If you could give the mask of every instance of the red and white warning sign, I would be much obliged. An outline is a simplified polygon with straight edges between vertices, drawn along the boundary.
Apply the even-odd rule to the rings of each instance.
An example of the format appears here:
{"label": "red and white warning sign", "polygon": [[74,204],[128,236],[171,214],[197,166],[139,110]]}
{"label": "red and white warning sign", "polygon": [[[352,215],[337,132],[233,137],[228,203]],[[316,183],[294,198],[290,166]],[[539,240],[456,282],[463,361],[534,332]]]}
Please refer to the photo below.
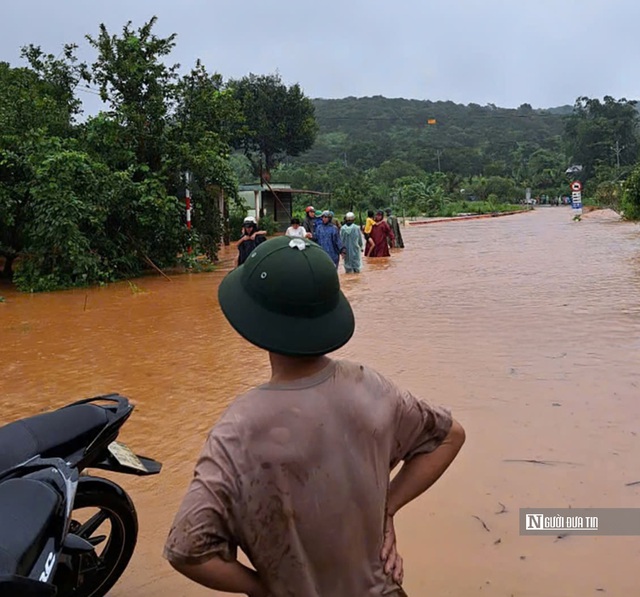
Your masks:
{"label": "red and white warning sign", "polygon": [[580,192],[582,189],[582,185],[580,181],[575,181],[571,183],[571,190],[575,192]]}

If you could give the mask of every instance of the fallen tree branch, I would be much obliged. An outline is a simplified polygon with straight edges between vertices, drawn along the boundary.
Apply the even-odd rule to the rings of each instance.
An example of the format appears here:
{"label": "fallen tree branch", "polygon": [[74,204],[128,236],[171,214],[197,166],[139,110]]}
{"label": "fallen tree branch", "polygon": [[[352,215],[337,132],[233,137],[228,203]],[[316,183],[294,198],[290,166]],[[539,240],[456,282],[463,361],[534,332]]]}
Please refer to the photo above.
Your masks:
{"label": "fallen tree branch", "polygon": [[533,459],[506,459],[502,461],[505,462],[516,462],[527,463],[540,464],[544,465],[553,466],[553,463],[549,461],[545,461]]}
{"label": "fallen tree branch", "polygon": [[139,255],[147,263],[155,270],[159,273],[169,281],[173,280],[159,268],[148,256],[140,247],[134,238],[128,233],[127,236],[135,248]]}
{"label": "fallen tree branch", "polygon": [[479,517],[475,515],[473,515],[471,516],[481,522],[482,525],[487,532],[490,532],[490,530],[484,521]]}
{"label": "fallen tree branch", "polygon": [[529,463],[545,465],[549,466],[553,466],[557,464],[563,464],[577,466],[580,464],[578,463],[563,461],[537,460],[536,459],[504,459],[503,462],[514,462]]}
{"label": "fallen tree branch", "polygon": [[140,252],[140,253],[144,259],[149,265],[163,276],[169,281],[171,282],[173,280],[159,268],[146,254],[141,251]]}

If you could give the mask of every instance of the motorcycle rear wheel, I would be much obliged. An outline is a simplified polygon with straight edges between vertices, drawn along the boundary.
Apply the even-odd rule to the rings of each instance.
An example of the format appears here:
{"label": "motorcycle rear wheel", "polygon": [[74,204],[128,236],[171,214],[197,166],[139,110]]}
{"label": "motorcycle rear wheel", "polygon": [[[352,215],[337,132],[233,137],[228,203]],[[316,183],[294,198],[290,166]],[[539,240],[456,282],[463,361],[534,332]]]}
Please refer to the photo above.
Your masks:
{"label": "motorcycle rear wheel", "polygon": [[[113,482],[98,477],[81,477],[74,503],[70,531],[93,544],[100,552],[96,549],[91,553],[79,556],[75,560],[79,580],[68,597],[104,597],[123,574],[133,554],[137,542],[138,528],[137,514],[133,502],[125,491]],[[80,511],[84,509],[98,510],[88,518],[80,516]],[[109,535],[105,535],[103,530],[106,522],[109,522]]]}

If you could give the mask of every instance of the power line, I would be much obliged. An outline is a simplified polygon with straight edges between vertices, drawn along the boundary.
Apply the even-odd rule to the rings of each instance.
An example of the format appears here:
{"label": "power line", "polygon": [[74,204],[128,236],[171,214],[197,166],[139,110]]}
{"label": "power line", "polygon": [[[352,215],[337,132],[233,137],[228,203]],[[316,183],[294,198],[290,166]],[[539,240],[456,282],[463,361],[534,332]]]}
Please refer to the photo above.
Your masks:
{"label": "power line", "polygon": [[102,94],[98,91],[93,89],[87,86],[77,86],[76,89],[85,93],[87,93],[99,96]]}
{"label": "power line", "polygon": [[[569,113],[565,114],[535,114],[531,115],[519,114],[465,114],[456,116],[448,119],[449,121],[460,120],[467,120],[473,118],[508,119],[521,118],[535,119],[544,118],[552,118],[558,120],[571,115]],[[316,114],[316,118],[321,121],[331,120],[354,121],[415,121],[419,119],[419,123],[425,123],[429,118],[419,117],[387,117],[343,116],[327,116]],[[439,121],[442,122],[442,117]]]}

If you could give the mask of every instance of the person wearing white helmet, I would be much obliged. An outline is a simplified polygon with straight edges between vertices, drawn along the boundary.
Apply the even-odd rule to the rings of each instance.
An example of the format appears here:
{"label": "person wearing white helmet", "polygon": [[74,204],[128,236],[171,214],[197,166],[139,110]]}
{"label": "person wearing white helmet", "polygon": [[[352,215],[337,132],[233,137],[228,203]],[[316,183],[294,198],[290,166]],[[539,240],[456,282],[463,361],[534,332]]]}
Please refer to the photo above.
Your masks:
{"label": "person wearing white helmet", "polygon": [[235,264],[238,267],[243,264],[254,249],[261,243],[267,240],[266,237],[266,231],[260,230],[255,217],[251,216],[246,216],[243,222],[242,235],[237,244],[238,252]]}
{"label": "person wearing white helmet", "polygon": [[362,233],[359,227],[355,225],[355,214],[352,212],[348,212],[345,217],[345,223],[340,229],[340,237],[345,250],[344,257],[344,265],[346,273],[360,273],[362,266],[362,253],[364,249],[364,241]]}

